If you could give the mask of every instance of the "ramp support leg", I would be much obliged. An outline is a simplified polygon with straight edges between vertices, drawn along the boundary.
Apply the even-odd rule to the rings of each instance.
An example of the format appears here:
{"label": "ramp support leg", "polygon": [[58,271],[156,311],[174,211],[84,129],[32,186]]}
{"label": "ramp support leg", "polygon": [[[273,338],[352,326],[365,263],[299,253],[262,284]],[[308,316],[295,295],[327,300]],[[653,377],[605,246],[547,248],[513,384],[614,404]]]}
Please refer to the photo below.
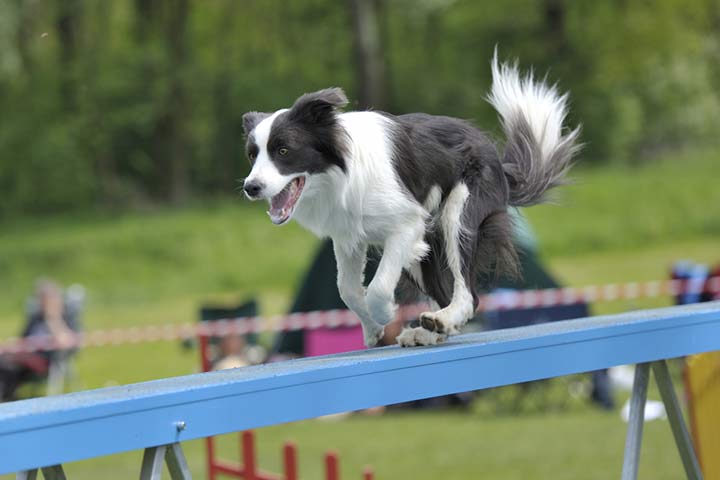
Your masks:
{"label": "ramp support leg", "polygon": [[649,379],[649,375],[650,363],[644,363],[636,365],[630,408],[622,474],[622,480],[636,480],[638,471],[640,454],[642,442],[644,415]]}
{"label": "ramp support leg", "polygon": [[688,479],[693,480],[702,480],[702,475],[692,442],[684,420],[682,410],[676,396],[666,361],[662,360],[649,363],[643,363],[636,366],[626,440],[622,476],[622,480],[637,480],[643,429],[645,404],[647,399],[647,391],[651,366],[655,377],[682,462]]}
{"label": "ramp support leg", "polygon": [[[66,480],[66,478],[62,465],[54,465],[47,467],[42,467],[41,469],[44,480]],[[17,480],[37,480],[38,476],[38,470],[36,467],[35,469],[19,472],[15,475]]]}
{"label": "ramp support leg", "polygon": [[166,463],[172,480],[191,480],[191,475],[182,449],[180,443],[173,443],[173,444],[147,448],[144,452],[140,476],[140,480],[160,480],[162,476],[162,471],[163,463]]}
{"label": "ramp support leg", "polygon": [[693,480],[698,480],[702,479],[702,475],[690,435],[686,426],[681,408],[676,396],[666,361],[659,361],[653,362],[652,367],[655,378],[664,404],[667,412],[668,418],[683,465],[688,479]]}

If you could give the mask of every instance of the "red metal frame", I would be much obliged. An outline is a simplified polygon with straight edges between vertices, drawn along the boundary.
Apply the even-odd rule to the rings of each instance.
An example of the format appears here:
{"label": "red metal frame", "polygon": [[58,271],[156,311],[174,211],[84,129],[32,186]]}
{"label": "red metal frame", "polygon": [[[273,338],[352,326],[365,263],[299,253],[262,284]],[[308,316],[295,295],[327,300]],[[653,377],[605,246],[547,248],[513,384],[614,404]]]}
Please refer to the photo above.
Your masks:
{"label": "red metal frame", "polygon": [[[283,475],[259,471],[256,461],[255,439],[253,431],[242,431],[240,435],[240,453],[241,463],[233,463],[221,460],[216,457],[214,437],[206,437],[207,467],[208,480],[215,480],[219,474],[249,480],[298,480],[297,447],[291,442],[286,442],[283,447]],[[209,335],[201,335],[198,337],[202,371],[207,372],[212,370],[212,363],[210,354]],[[325,457],[326,480],[340,480],[339,471],[339,459],[336,453],[328,452]],[[366,467],[363,473],[364,480],[373,480],[374,474],[370,467]]]}
{"label": "red metal frame", "polygon": [[285,476],[286,480],[298,480],[297,453],[297,449],[295,445],[290,442],[285,442],[283,449],[284,455]]}
{"label": "red metal frame", "polygon": [[327,452],[325,458],[325,463],[326,471],[325,475],[327,480],[339,480],[339,462],[337,454],[333,452]]}

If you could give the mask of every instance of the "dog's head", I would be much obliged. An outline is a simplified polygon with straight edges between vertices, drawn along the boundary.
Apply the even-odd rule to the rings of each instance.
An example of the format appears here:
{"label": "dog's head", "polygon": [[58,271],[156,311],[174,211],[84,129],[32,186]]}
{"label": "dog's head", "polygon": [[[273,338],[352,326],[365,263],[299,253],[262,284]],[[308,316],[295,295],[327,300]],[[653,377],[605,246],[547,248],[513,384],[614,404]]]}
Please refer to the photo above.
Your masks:
{"label": "dog's head", "polygon": [[349,102],[340,88],[331,88],[300,96],[291,108],[279,110],[273,113],[249,112],[242,117],[246,138],[246,153],[253,168],[244,183],[245,194],[250,200],[267,199],[270,203],[269,214],[273,223],[280,225],[289,220],[302,196],[303,191],[313,175],[323,173],[332,168],[345,169],[345,156],[342,130],[337,119],[338,110]]}

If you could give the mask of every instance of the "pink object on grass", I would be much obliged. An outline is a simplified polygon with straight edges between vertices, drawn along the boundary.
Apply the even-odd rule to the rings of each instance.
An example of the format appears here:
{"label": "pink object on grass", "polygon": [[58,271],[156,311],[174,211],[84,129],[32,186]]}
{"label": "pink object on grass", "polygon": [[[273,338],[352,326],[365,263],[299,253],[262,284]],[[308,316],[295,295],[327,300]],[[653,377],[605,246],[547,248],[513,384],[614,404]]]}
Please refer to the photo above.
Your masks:
{"label": "pink object on grass", "polygon": [[305,356],[314,356],[332,354],[364,349],[363,338],[361,326],[352,327],[322,328],[305,331]]}

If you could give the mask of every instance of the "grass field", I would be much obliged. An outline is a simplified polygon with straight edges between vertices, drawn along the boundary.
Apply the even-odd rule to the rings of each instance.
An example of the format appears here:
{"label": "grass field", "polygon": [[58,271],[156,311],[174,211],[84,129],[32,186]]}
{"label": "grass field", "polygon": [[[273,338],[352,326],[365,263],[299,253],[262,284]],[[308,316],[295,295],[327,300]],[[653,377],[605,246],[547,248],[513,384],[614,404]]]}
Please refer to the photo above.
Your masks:
{"label": "grass field", "polygon": [[[273,227],[264,213],[264,206],[239,199],[203,203],[188,208],[117,214],[93,214],[22,220],[0,226],[0,290],[0,336],[15,333],[24,300],[38,275],[47,275],[65,283],[79,282],[87,286],[90,298],[87,325],[92,328],[194,319],[195,306],[202,300],[260,294],[265,313],[283,311],[317,240],[294,223],[281,228]],[[576,184],[561,192],[559,204],[528,208],[527,213],[540,238],[542,251],[551,268],[567,283],[574,285],[603,281],[618,281],[647,278],[648,274],[664,278],[669,264],[679,258],[690,258],[709,253],[710,246],[720,235],[720,191],[711,172],[720,170],[715,152],[701,152],[631,170],[620,167],[576,170]],[[647,270],[635,261],[632,270],[620,264],[637,256],[656,265]],[[593,271],[601,265],[613,267],[596,278]],[[625,255],[625,261],[613,265],[613,259]]]}
{"label": "grass field", "polygon": [[[230,301],[258,294],[264,314],[283,312],[318,240],[294,224],[279,229],[271,226],[261,206],[234,199],[201,203],[185,208],[115,214],[90,214],[19,220],[1,225],[0,246],[0,338],[16,334],[21,324],[24,300],[37,276],[46,275],[65,283],[80,282],[88,288],[89,301],[85,319],[86,330],[195,320],[198,306],[206,301]],[[519,417],[496,416],[480,410],[469,413],[447,412],[393,414],[379,418],[356,416],[341,422],[308,421],[259,430],[262,465],[272,469],[278,462],[281,442],[291,437],[300,443],[303,478],[318,478],[322,451],[330,447],[342,453],[344,478],[358,478],[362,464],[374,463],[379,478],[523,478],[604,478],[618,476],[625,427],[616,413],[602,413],[583,406],[562,414],[526,414]],[[540,239],[542,255],[551,270],[567,285],[665,279],[674,260],[684,258],[707,262],[720,261],[720,191],[717,187],[718,152],[707,151],[671,158],[640,168],[577,169],[576,184],[562,193],[560,206],[541,206],[526,211]],[[85,350],[77,357],[78,388],[92,388],[184,374],[198,370],[197,353],[170,342]],[[648,423],[641,472],[644,478],[679,479],[681,470],[666,423]],[[140,454],[136,452],[69,465],[71,479],[110,478],[137,476]],[[595,305],[594,312],[605,313],[669,304],[668,298]],[[191,441],[186,448],[192,469],[200,477],[203,456],[200,443]],[[223,447],[230,457],[233,451],[230,443]]]}

